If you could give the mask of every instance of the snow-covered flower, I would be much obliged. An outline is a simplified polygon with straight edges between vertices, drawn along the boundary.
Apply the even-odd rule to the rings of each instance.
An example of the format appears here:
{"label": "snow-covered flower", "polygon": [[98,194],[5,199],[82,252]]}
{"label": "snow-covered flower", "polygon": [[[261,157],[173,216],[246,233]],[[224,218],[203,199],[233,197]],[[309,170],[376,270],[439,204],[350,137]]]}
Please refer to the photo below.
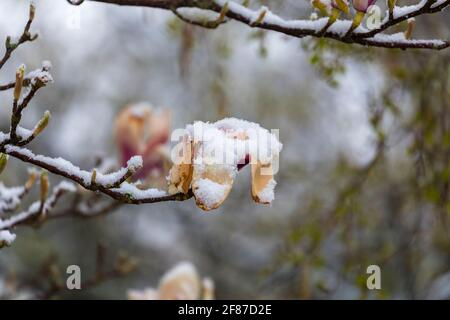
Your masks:
{"label": "snow-covered flower", "polygon": [[187,300],[212,299],[214,295],[213,293],[214,287],[213,282],[209,278],[201,279],[194,265],[189,262],[181,262],[167,272],[161,279],[157,288],[148,288],[141,290],[128,290],[128,299],[133,300]]}
{"label": "snow-covered flower", "polygon": [[151,175],[159,177],[164,174],[164,161],[167,157],[167,151],[166,147],[170,131],[171,117],[170,111],[166,109],[157,109],[146,103],[131,105],[127,107],[118,114],[115,124],[115,134],[120,156],[121,165],[126,166],[128,160],[135,155],[140,155],[143,159],[143,167],[135,173],[134,178],[139,179],[145,179]]}
{"label": "snow-covered flower", "polygon": [[279,153],[282,147],[276,136],[267,130],[254,123],[233,118],[229,118],[213,123],[196,122],[187,126],[182,137],[172,153],[173,166],[168,177],[169,183],[169,193],[186,193],[192,189],[197,205],[204,210],[210,210],[218,208],[230,193],[235,176],[240,169],[250,163],[252,179],[252,197],[257,203],[270,204],[274,198],[274,188],[276,183],[273,177],[277,167]]}
{"label": "snow-covered flower", "polygon": [[374,4],[377,0],[352,0],[352,4],[355,9],[356,10],[365,13],[370,6]]}

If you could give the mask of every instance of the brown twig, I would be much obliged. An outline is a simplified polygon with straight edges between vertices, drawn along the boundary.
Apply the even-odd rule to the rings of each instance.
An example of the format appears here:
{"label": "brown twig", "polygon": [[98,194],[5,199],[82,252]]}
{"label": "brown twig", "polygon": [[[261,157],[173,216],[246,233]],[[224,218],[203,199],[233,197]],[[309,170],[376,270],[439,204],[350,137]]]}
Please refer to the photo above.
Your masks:
{"label": "brown twig", "polygon": [[24,28],[23,32],[15,43],[10,37],[7,38],[6,43],[6,50],[3,57],[0,61],[0,70],[9,59],[14,51],[21,45],[26,42],[30,42],[35,40],[38,36],[37,34],[33,35],[29,32],[35,15],[35,8],[33,4],[30,7],[28,20]]}
{"label": "brown twig", "polygon": [[[343,33],[333,28],[334,24],[341,23],[345,21],[338,21],[325,29],[323,27],[327,24],[328,18],[323,18],[315,21],[307,20],[299,20],[289,21],[272,15],[272,19],[266,19],[264,18],[253,21],[250,17],[257,15],[257,12],[248,9],[233,1],[228,2],[213,0],[208,1],[204,0],[89,0],[95,2],[99,2],[124,6],[136,6],[157,8],[169,10],[173,11],[179,17],[186,22],[208,28],[214,28],[219,26],[212,21],[210,23],[200,22],[187,18],[177,12],[177,9],[185,7],[196,8],[213,11],[219,13],[223,12],[226,5],[227,9],[223,17],[243,23],[249,26],[281,33],[298,38],[302,38],[306,36],[329,38],[349,44],[353,43],[367,46],[406,49],[414,48],[419,49],[429,49],[440,50],[450,47],[450,41],[418,40],[399,39],[379,37],[379,35],[385,35],[382,32],[412,17],[428,14],[432,14],[441,11],[450,5],[450,0],[447,0],[436,4],[434,0],[430,0],[423,6],[407,14],[396,17],[392,17],[385,22],[378,28],[371,30],[360,30],[358,29]],[[349,28],[352,21],[348,21]],[[266,12],[265,16],[270,15]],[[231,2],[233,6],[229,5]]]}

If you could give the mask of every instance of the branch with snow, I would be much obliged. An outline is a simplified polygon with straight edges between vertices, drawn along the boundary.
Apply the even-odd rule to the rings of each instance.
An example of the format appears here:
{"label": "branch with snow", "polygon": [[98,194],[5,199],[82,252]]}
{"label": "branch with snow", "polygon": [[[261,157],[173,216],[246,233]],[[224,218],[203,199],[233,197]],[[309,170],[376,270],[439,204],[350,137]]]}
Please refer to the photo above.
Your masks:
{"label": "branch with snow", "polygon": [[[412,48],[441,50],[450,46],[450,42],[446,40],[432,39],[410,39],[410,33],[404,32],[393,34],[383,33],[388,29],[412,18],[427,14],[432,14],[442,11],[450,5],[450,0],[417,0],[418,4],[405,6],[396,6],[396,0],[387,0],[388,8],[378,25],[370,29],[362,26],[361,22],[366,17],[370,4],[374,4],[377,0],[363,1],[353,0],[353,14],[352,19],[337,19],[343,13],[350,15],[351,9],[347,0],[313,0],[312,5],[322,13],[322,18],[291,20],[285,19],[271,12],[268,8],[263,6],[257,10],[248,9],[249,1],[244,0],[242,4],[232,0],[93,0],[89,1],[129,6],[135,6],[150,7],[170,10],[184,21],[189,23],[207,28],[216,28],[221,24],[231,20],[243,23],[251,27],[274,31],[298,38],[309,36],[321,38],[329,38],[346,43],[353,43],[367,46],[405,49]],[[69,0],[69,3],[80,5],[83,1]]]}
{"label": "branch with snow", "polygon": [[[51,117],[50,112],[46,111],[43,116],[31,130],[20,126],[23,114],[27,110],[38,91],[53,82],[50,62],[44,60],[42,67],[26,74],[24,65],[20,66],[16,72],[16,80],[0,87],[1,90],[13,90],[9,133],[0,131],[0,174],[4,171],[10,157],[15,158],[43,169],[40,179],[40,200],[34,202],[24,211],[14,214],[37,179],[36,171],[31,171],[27,182],[22,186],[9,188],[0,182],[0,247],[11,244],[15,237],[11,230],[18,225],[41,223],[47,219],[66,216],[91,217],[111,212],[122,203],[129,203],[136,204],[189,199],[193,194],[168,194],[164,191],[153,188],[144,189],[137,183],[126,182],[143,166],[142,156],[134,156],[129,159],[124,167],[103,174],[102,169],[83,170],[65,159],[36,155],[25,147],[37,137],[48,125]],[[14,40],[9,36],[6,41],[6,51],[0,62],[0,69],[9,59],[13,51],[22,43],[36,39],[30,32],[31,25],[35,14],[35,6],[31,2],[28,21],[22,35]],[[81,201],[82,188],[76,188],[77,185],[96,194],[105,194],[116,201],[105,203],[105,201],[95,201],[93,207],[91,202],[85,202]],[[60,197],[67,192],[76,193],[76,201],[70,208],[51,214]],[[46,172],[52,173],[72,181],[72,183],[63,181],[54,188],[52,194],[48,197],[49,182]]]}
{"label": "branch with snow", "polygon": [[[174,162],[168,176],[164,175],[168,192],[152,187],[136,179],[147,178],[163,167],[167,159],[160,147],[166,143],[169,135],[170,118],[167,112],[157,112],[147,105],[130,106],[122,111],[116,119],[116,137],[122,152],[122,167],[116,170],[110,168],[98,167],[91,170],[84,170],[65,159],[36,154],[26,147],[48,126],[51,116],[47,110],[31,131],[20,126],[23,115],[38,91],[53,82],[50,62],[44,61],[41,68],[26,74],[24,64],[17,69],[15,81],[2,87],[6,90],[13,89],[12,107],[9,132],[0,132],[0,175],[5,168],[10,157],[42,169],[40,176],[40,199],[31,204],[26,210],[16,214],[9,214],[17,209],[37,178],[36,173],[32,171],[28,180],[23,187],[7,188],[0,182],[0,246],[9,245],[16,237],[10,230],[19,225],[38,225],[49,219],[69,216],[90,218],[111,212],[122,204],[138,204],[171,201],[184,201],[194,197],[197,205],[204,210],[212,210],[218,208],[228,196],[238,171],[249,163],[252,178],[251,195],[256,203],[271,204],[274,198],[275,181],[273,177],[277,170],[279,153],[282,147],[276,135],[252,122],[231,118],[212,123],[196,122],[186,127],[181,145],[183,152],[179,162]],[[67,192],[76,193],[71,207],[57,211],[53,210],[61,196]],[[209,27],[215,27],[225,22],[229,9],[225,3]],[[48,172],[71,181],[58,183],[49,197],[49,183]],[[30,4],[30,20],[25,29],[28,35],[34,15],[34,5]],[[91,199],[82,201],[84,190],[93,191]],[[261,23],[266,13],[260,13],[252,23]],[[97,195],[106,195],[114,201],[98,200]],[[183,10],[176,13],[186,15],[187,11]]]}
{"label": "branch with snow", "polygon": [[[0,248],[6,245],[8,246],[15,240],[16,236],[10,231],[15,227],[22,224],[34,222],[41,222],[45,220],[47,214],[54,208],[61,196],[68,192],[75,192],[76,188],[75,185],[63,181],[54,188],[52,193],[48,198],[47,196],[48,180],[41,178],[41,199],[31,204],[27,210],[13,215],[7,218],[0,218]],[[18,206],[23,195],[27,192],[30,187],[26,183],[25,187],[6,188],[2,183],[0,186],[0,191],[1,195],[0,202],[0,213],[2,215],[13,208]]]}

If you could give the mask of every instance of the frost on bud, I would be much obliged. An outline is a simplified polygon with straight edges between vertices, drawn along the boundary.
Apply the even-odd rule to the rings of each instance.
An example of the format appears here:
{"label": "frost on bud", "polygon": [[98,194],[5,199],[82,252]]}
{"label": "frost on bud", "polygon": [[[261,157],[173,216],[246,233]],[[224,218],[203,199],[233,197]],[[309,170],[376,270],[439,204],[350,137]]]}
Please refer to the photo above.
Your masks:
{"label": "frost on bud", "polygon": [[45,111],[43,118],[42,117],[36,125],[33,131],[33,136],[35,137],[38,135],[45,129],[49,122],[51,118],[51,114],[49,111]]}
{"label": "frost on bud", "polygon": [[15,101],[19,100],[22,91],[24,75],[25,71],[25,65],[22,64],[18,69],[16,72],[16,80],[14,90],[14,99]]}
{"label": "frost on bud", "polygon": [[334,8],[338,9],[346,14],[350,13],[349,12],[349,7],[348,0],[333,0],[332,3],[333,8]]}
{"label": "frost on bud", "polygon": [[0,153],[0,174],[2,173],[6,166],[7,165],[8,157],[6,154],[2,153]]}
{"label": "frost on bud", "polygon": [[41,203],[44,203],[48,195],[49,187],[49,182],[47,173],[44,171],[42,171],[40,177],[40,199]]}
{"label": "frost on bud", "polygon": [[413,29],[414,31],[415,19],[413,18],[409,18],[407,21],[407,28],[404,33],[405,39],[410,39],[412,35]]}

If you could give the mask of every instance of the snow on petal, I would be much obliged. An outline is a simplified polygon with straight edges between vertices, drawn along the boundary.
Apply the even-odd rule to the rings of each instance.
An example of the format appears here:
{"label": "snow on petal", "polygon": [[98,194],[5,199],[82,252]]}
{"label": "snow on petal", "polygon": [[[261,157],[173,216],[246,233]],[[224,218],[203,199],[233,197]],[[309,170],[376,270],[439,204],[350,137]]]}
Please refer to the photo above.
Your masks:
{"label": "snow on petal", "polygon": [[[282,146],[276,135],[263,128],[259,124],[234,118],[227,118],[214,123],[207,123],[198,121],[186,127],[186,133],[181,142],[175,147],[177,152],[172,153],[173,166],[168,177],[169,187],[169,193],[181,192],[186,193],[191,189],[195,197],[197,205],[204,210],[210,210],[218,208],[226,198],[231,190],[233,182],[238,171],[249,162],[257,168],[252,173],[252,195],[257,203],[270,204],[274,198],[274,188],[276,183],[273,177],[274,173],[273,164],[277,163]],[[179,155],[179,150],[183,150],[183,155]]]}

